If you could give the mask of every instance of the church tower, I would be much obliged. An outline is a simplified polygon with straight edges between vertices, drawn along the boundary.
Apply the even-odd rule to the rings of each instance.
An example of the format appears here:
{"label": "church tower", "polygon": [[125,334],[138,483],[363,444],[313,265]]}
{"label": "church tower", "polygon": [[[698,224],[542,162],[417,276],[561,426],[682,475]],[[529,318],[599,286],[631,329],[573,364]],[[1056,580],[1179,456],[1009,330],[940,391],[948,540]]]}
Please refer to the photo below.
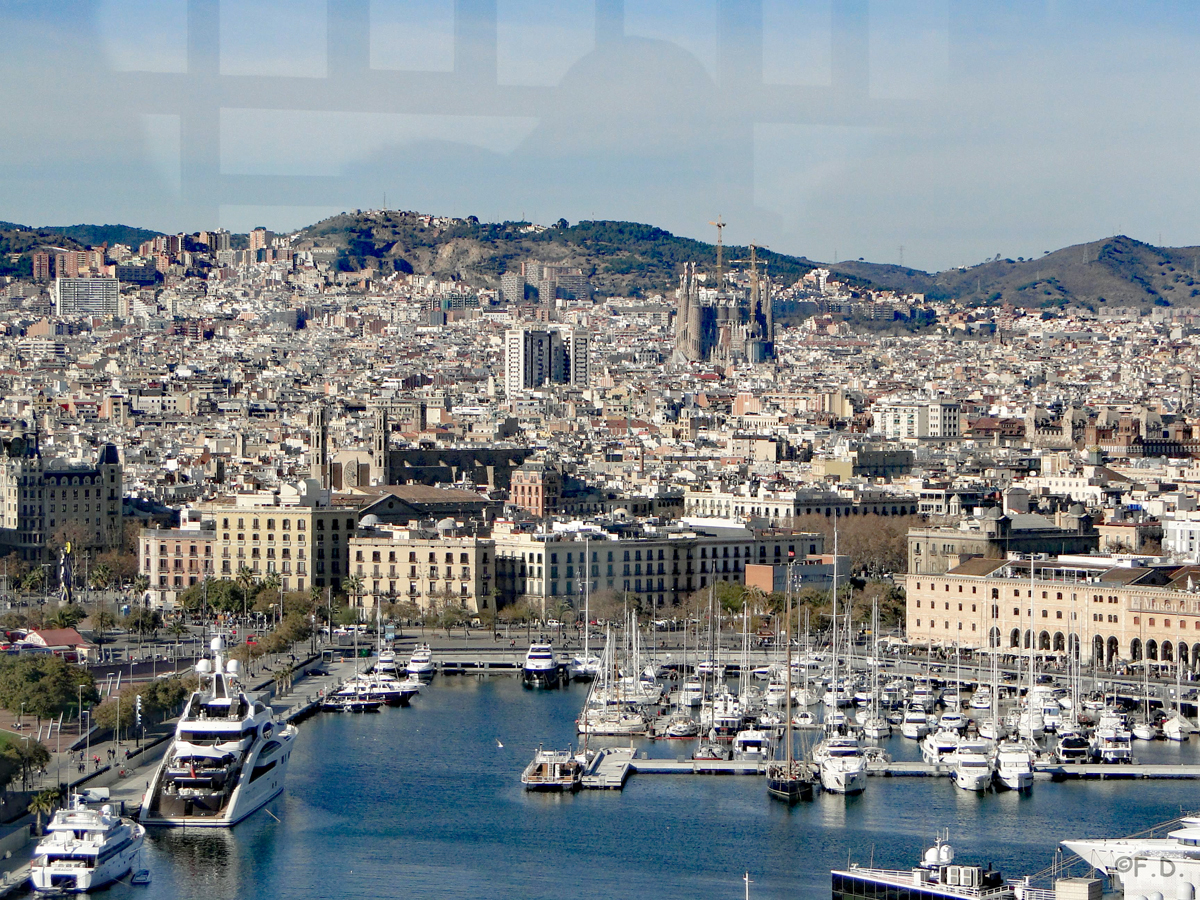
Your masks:
{"label": "church tower", "polygon": [[370,483],[376,485],[382,485],[387,484],[387,460],[389,441],[388,437],[389,429],[388,412],[386,406],[381,404],[374,410],[374,420],[373,443],[370,467]]}
{"label": "church tower", "polygon": [[310,414],[310,477],[318,480],[323,488],[327,489],[331,486],[329,458],[328,431],[328,412],[324,405],[317,405]]}

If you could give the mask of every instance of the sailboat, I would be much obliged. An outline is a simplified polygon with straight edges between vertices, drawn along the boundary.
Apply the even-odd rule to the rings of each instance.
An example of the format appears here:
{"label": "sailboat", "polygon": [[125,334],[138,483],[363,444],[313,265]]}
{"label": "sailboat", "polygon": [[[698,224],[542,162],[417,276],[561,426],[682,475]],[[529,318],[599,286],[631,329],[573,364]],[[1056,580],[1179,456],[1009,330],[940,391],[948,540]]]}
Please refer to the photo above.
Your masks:
{"label": "sailboat", "polygon": [[599,676],[593,683],[577,723],[579,734],[606,735],[620,735],[645,734],[647,727],[646,717],[636,708],[636,703],[626,700],[621,679],[616,670],[615,648],[609,632],[606,639]]}
{"label": "sailboat", "polygon": [[[826,737],[813,749],[813,760],[819,769],[821,783],[824,789],[832,793],[849,794],[861,793],[866,787],[866,761],[856,738],[840,734],[832,720],[837,711],[836,703],[827,713],[825,731]],[[838,683],[838,649],[837,546],[837,531],[835,526],[834,537],[833,605],[832,614],[833,631],[832,664],[832,686],[836,698]]]}
{"label": "sailboat", "polygon": [[[792,683],[790,662],[786,667],[785,723],[784,728],[784,760],[774,760],[767,768],[767,781],[768,795],[791,805],[802,799],[813,799],[813,773],[809,766],[793,758]],[[785,622],[790,633],[792,618],[792,572],[789,564]]]}
{"label": "sailboat", "polygon": [[869,739],[882,739],[891,735],[892,728],[887,718],[881,714],[879,703],[880,699],[879,674],[879,655],[878,634],[879,630],[878,613],[878,601],[876,597],[872,605],[872,620],[873,654],[875,661],[875,665],[871,666],[871,690],[870,713],[860,721],[861,726],[864,736]]}
{"label": "sailboat", "polygon": [[574,656],[569,665],[568,670],[571,679],[579,681],[593,681],[600,672],[601,659],[590,652],[590,579],[587,575],[587,569],[589,557],[589,542],[585,541],[584,558],[585,562],[584,569],[584,637],[582,653]]}
{"label": "sailboat", "polygon": [[1176,680],[1174,700],[1175,710],[1174,714],[1162,723],[1162,730],[1164,737],[1168,740],[1179,742],[1187,741],[1191,733],[1195,730],[1190,720],[1183,716],[1181,708],[1181,673],[1183,664],[1181,660],[1176,660]]}

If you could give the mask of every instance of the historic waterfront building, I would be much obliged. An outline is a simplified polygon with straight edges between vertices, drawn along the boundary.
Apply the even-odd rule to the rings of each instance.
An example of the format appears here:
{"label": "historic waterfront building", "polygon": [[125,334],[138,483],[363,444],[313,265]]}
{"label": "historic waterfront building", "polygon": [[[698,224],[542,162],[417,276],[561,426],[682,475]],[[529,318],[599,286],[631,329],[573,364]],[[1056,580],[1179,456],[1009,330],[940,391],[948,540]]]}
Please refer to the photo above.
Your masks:
{"label": "historic waterfront building", "polygon": [[906,576],[906,633],[910,643],[975,649],[989,647],[1017,653],[1025,652],[1031,643],[1039,653],[1066,656],[1077,647],[1082,662],[1111,665],[1119,661],[1154,660],[1169,663],[1178,660],[1195,672],[1200,654],[1200,566],[1163,565],[1157,557],[1135,556],[1064,555],[1016,559],[971,558],[940,574],[913,573]]}

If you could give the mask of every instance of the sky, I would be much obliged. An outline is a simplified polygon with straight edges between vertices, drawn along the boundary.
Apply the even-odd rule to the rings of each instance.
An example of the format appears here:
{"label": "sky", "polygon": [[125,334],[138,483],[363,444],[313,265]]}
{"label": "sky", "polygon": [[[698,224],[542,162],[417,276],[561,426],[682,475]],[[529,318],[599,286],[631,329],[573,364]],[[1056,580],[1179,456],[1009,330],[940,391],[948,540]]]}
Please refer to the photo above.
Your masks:
{"label": "sky", "polygon": [[711,242],[717,217],[728,223],[724,238],[827,261],[863,258],[935,271],[1000,255],[1016,258],[1117,234],[1174,246],[1200,244],[1197,207],[1200,137],[1200,11],[1194,3],[1006,0],[61,0],[7,0],[0,7],[0,219],[31,225],[122,223],[169,232],[264,226],[287,232],[339,211],[382,207],[497,220],[636,220]]}

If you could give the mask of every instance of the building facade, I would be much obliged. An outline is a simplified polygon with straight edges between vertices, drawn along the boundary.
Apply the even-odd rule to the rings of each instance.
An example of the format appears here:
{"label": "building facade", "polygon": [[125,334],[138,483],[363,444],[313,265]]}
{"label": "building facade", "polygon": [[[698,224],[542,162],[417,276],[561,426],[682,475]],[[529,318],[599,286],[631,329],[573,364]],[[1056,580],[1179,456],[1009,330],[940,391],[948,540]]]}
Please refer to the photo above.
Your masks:
{"label": "building facade", "polygon": [[61,316],[115,316],[119,314],[119,282],[114,278],[90,278],[60,277],[55,280],[53,288],[53,297],[56,315]]}
{"label": "building facade", "polygon": [[1157,557],[1068,555],[1030,559],[971,559],[940,575],[912,574],[906,576],[906,633],[910,643],[997,649],[1022,654],[1032,645],[1037,652],[1067,656],[1076,649],[1084,664],[1114,665],[1122,661],[1180,662],[1195,672],[1200,655],[1200,567],[1161,564]]}
{"label": "building facade", "polygon": [[99,451],[94,465],[43,458],[35,435],[27,435],[6,440],[0,453],[0,494],[3,498],[3,514],[0,518],[0,556],[15,552],[24,560],[37,564],[51,562],[50,545],[64,546],[69,540],[77,552],[102,551],[119,546],[122,535],[122,467],[116,446],[107,443]]}

